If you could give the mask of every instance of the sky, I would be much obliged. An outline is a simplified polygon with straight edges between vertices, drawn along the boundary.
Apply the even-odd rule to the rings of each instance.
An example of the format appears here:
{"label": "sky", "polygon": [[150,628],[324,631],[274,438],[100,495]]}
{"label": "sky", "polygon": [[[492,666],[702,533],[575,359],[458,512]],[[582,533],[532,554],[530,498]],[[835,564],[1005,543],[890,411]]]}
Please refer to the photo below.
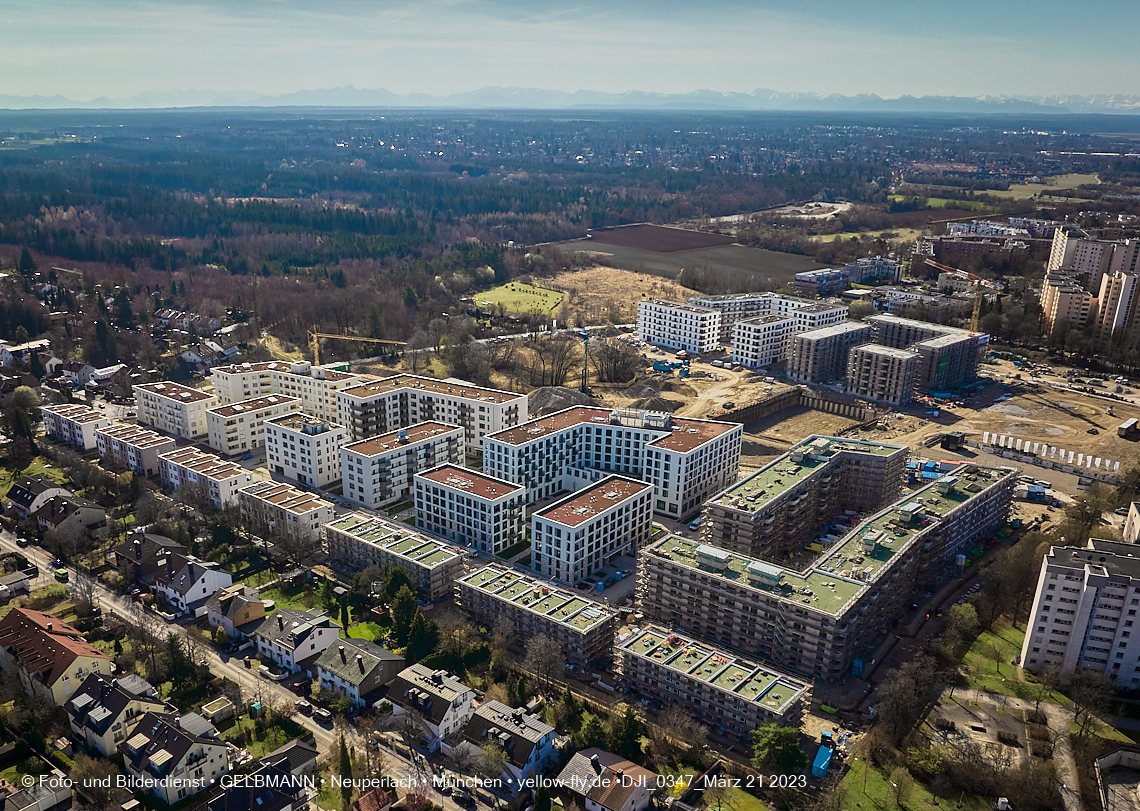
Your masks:
{"label": "sky", "polygon": [[150,91],[188,90],[243,91],[267,95],[342,86],[439,95],[493,86],[620,92],[635,90],[677,94],[700,89],[747,92],[763,87],[786,92],[898,95],[960,95],[1140,94],[1140,51],[1131,40],[1140,25],[1140,1],[1096,0],[1078,5],[1057,0],[814,0],[807,2],[760,0],[582,0],[191,0],[5,0],[0,6],[0,95],[62,95],[72,99],[123,98]]}

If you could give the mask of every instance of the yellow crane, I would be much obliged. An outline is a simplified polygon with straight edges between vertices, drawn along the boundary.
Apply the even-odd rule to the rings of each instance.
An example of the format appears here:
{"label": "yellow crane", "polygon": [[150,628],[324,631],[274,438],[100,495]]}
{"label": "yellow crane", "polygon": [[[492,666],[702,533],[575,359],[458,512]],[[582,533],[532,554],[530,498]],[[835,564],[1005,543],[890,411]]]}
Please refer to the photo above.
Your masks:
{"label": "yellow crane", "polygon": [[320,347],[319,340],[323,338],[343,340],[399,346],[404,346],[405,342],[383,339],[378,339],[352,335],[348,335],[347,330],[342,334],[319,333],[315,327],[308,331],[308,340],[313,353],[313,362],[315,366],[320,366],[319,351]]}

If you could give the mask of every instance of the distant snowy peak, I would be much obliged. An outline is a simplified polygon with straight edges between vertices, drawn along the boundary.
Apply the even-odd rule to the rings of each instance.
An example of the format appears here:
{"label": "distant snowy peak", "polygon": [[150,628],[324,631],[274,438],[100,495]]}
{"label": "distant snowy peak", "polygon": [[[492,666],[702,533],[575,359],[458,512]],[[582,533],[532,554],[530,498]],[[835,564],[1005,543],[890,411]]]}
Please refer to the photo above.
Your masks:
{"label": "distant snowy peak", "polygon": [[591,108],[659,110],[821,111],[943,113],[1081,113],[1140,114],[1140,96],[1119,94],[1026,96],[1012,95],[989,95],[976,97],[932,96],[885,98],[875,94],[842,95],[805,92],[781,92],[761,87],[749,93],[707,90],[673,94],[639,91],[616,93],[582,90],[571,92],[519,87],[486,87],[471,91],[436,96],[427,94],[397,94],[384,89],[360,89],[351,86],[306,90],[271,96],[251,91],[180,90],[144,92],[128,98],[78,101],[61,96],[28,96],[0,95],[0,109],[152,109],[173,107],[375,107],[562,109]]}

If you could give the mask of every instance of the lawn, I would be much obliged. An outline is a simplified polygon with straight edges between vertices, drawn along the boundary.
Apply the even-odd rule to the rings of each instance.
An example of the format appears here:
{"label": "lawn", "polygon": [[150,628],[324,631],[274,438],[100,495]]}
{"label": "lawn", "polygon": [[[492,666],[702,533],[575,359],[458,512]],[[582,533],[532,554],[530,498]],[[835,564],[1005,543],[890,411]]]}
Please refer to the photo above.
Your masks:
{"label": "lawn", "polygon": [[264,569],[241,578],[237,581],[245,585],[256,588],[261,586],[264,583],[273,581],[279,576],[271,569]]}
{"label": "lawn", "polygon": [[[901,805],[896,804],[890,780],[890,771],[879,767],[868,767],[865,759],[857,758],[850,761],[851,767],[837,789],[837,793],[842,799],[842,808],[862,807],[865,801],[868,808],[893,809],[918,809],[948,807],[953,805],[939,806],[939,799],[944,803],[957,803],[957,797],[937,797],[922,783],[916,779],[911,793]],[[992,804],[984,796],[966,795],[959,807],[973,811],[992,811]]]}
{"label": "lawn", "polygon": [[979,192],[996,197],[1015,199],[1025,199],[1036,196],[1048,196],[1053,191],[1074,189],[1082,185],[1096,184],[1100,182],[1097,174],[1070,173],[1061,175],[1043,178],[1044,183],[1036,184],[1012,184],[1008,190],[1004,191],[999,190]]}
{"label": "lawn", "polygon": [[[256,721],[248,716],[244,716],[241,720],[222,730],[220,734],[222,739],[233,743],[240,748],[246,748],[254,758],[259,758],[291,741],[305,736],[309,734],[302,726],[289,719],[275,718],[272,724],[266,728],[260,741],[256,737]],[[243,731],[249,731],[251,738],[247,744],[244,740]]]}
{"label": "lawn", "polygon": [[304,610],[313,608],[316,604],[317,598],[316,594],[305,595],[303,586],[276,586],[260,591],[260,597],[264,600],[274,600],[276,608],[284,608]]}
{"label": "lawn", "polygon": [[[965,662],[971,670],[967,678],[969,688],[981,691],[1017,697],[1036,701],[1036,685],[1031,682],[1018,680],[1018,668],[1009,662],[1020,654],[1025,632],[1011,627],[984,632],[977,638],[965,657]],[[1054,690],[1048,700],[1052,703],[1067,705],[1069,700]],[[1000,654],[997,658],[993,649],[995,645]]]}
{"label": "lawn", "polygon": [[[926,197],[923,204],[925,208],[936,209],[946,208],[948,204],[952,202],[955,204],[954,209],[981,212],[992,212],[997,210],[993,206],[989,206],[981,202],[966,200],[950,200],[949,198],[931,197]],[[909,195],[896,195],[889,195],[890,202],[897,202],[906,200]]]}
{"label": "lawn", "polygon": [[521,553],[530,547],[530,540],[524,540],[503,550],[497,554],[497,557],[508,561]]}
{"label": "lawn", "polygon": [[26,476],[43,476],[63,485],[67,484],[66,477],[62,470],[54,466],[44,456],[38,456],[21,470],[15,471],[8,468],[0,468],[0,497],[6,496],[16,479]]}
{"label": "lawn", "polygon": [[546,313],[553,312],[561,303],[565,295],[561,292],[537,287],[519,282],[511,282],[486,292],[475,294],[474,299],[477,305],[481,307],[497,305],[501,304],[506,311],[525,313],[535,311]]}
{"label": "lawn", "polygon": [[365,622],[354,626],[350,626],[348,632],[347,636],[353,638],[366,640],[378,643],[386,637],[391,629],[373,622]]}
{"label": "lawn", "polygon": [[923,234],[921,229],[907,228],[895,228],[853,233],[841,232],[831,234],[815,235],[807,237],[812,241],[821,242],[829,242],[839,240],[845,240],[857,237],[861,240],[868,240],[886,238],[891,242],[900,242],[913,241]]}
{"label": "lawn", "polygon": [[388,508],[387,509],[387,516],[393,516],[413,507],[413,501],[405,501]]}
{"label": "lawn", "polygon": [[43,759],[37,756],[31,756],[23,760],[15,762],[0,771],[0,777],[11,785],[20,786],[20,780],[26,775],[38,776],[50,773],[50,769]]}

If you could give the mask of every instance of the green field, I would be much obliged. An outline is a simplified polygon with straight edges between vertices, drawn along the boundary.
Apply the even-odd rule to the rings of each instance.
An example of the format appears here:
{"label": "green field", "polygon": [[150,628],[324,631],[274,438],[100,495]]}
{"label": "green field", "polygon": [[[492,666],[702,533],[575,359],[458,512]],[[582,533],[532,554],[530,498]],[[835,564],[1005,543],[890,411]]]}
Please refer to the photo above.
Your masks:
{"label": "green field", "polygon": [[1013,184],[1008,191],[987,191],[983,193],[993,196],[1020,200],[1038,196],[1049,196],[1051,191],[1074,189],[1082,185],[1095,184],[1100,182],[1097,174],[1093,173],[1084,174],[1078,173],[1072,173],[1043,178],[1043,183],[1037,184]]}
{"label": "green field", "polygon": [[505,310],[512,312],[526,313],[536,311],[544,313],[551,313],[560,305],[565,295],[563,292],[546,289],[519,282],[512,282],[483,293],[475,294],[474,299],[479,307],[502,305]]}
{"label": "green field", "polygon": [[40,456],[33,459],[23,470],[15,471],[5,468],[0,470],[0,497],[6,496],[16,479],[26,476],[43,476],[63,485],[67,483],[66,477],[62,470],[51,464],[46,457]]}
{"label": "green field", "polygon": [[[1036,700],[1036,684],[1018,679],[1018,668],[1011,663],[1012,658],[1020,655],[1025,632],[1015,628],[1005,627],[981,633],[965,656],[965,663],[970,669],[967,679],[969,687],[980,691],[1017,697],[1029,700]],[[1066,697],[1057,691],[1052,691],[1048,701],[1062,705],[1070,703]],[[992,647],[996,644],[1001,653],[1000,658],[995,657]]]}
{"label": "green field", "polygon": [[896,803],[892,790],[889,770],[872,766],[868,770],[865,758],[852,759],[850,769],[844,777],[837,790],[842,802],[841,808],[901,809],[954,808],[956,801],[961,800],[959,807],[973,811],[984,811],[993,807],[984,797],[971,795],[957,796],[958,792],[951,792],[956,796],[939,797],[931,792],[927,786],[916,780],[911,794],[901,805]]}
{"label": "green field", "polygon": [[[943,209],[951,202],[955,204],[953,210],[959,210],[981,212],[993,212],[998,209],[980,202],[965,200],[952,200],[948,198],[932,197],[925,197],[924,206],[931,209]],[[915,195],[900,195],[894,194],[888,197],[891,202],[898,202],[903,201]]]}

